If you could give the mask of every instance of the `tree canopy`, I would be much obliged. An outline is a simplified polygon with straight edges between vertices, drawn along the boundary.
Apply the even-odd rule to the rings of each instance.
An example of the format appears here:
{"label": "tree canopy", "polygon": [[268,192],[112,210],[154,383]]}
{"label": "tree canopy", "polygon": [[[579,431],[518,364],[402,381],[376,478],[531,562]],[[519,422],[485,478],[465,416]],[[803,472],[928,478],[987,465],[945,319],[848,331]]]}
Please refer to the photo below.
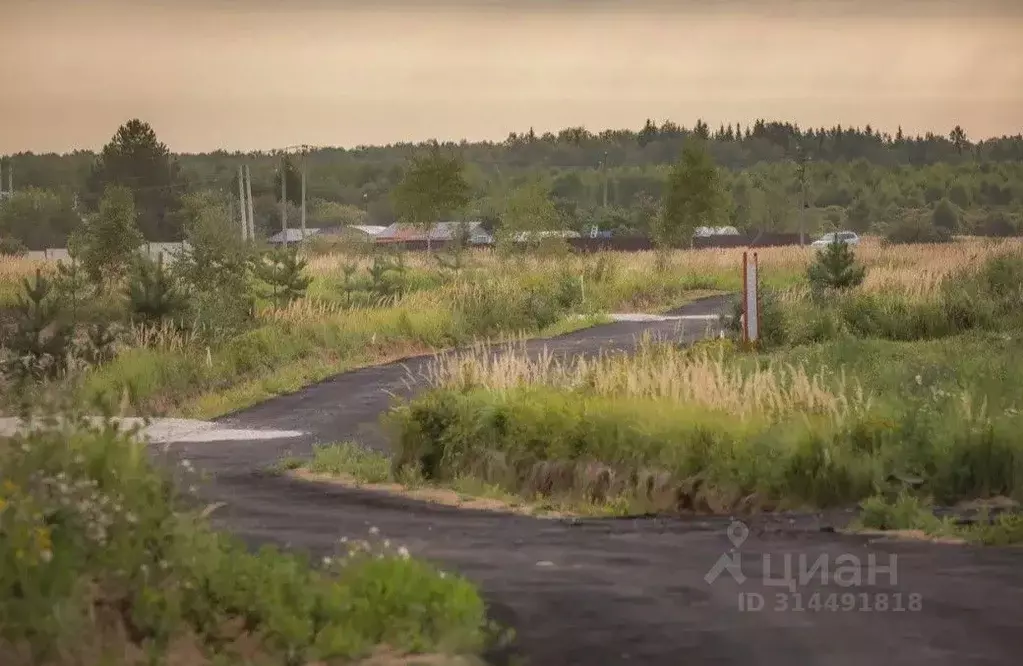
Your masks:
{"label": "tree canopy", "polygon": [[413,156],[401,180],[393,189],[392,196],[395,211],[401,221],[420,227],[427,227],[464,208],[469,203],[470,189],[463,174],[464,165],[462,159],[456,155],[449,155],[436,144]]}
{"label": "tree canopy", "polygon": [[727,201],[717,169],[709,155],[702,139],[694,139],[687,143],[678,162],[672,169],[669,175],[661,216],[654,235],[661,244],[676,247],[689,245],[697,228],[703,226],[711,227],[718,226],[726,217]]}
{"label": "tree canopy", "polygon": [[115,185],[129,188],[138,212],[138,224],[145,238],[155,241],[169,241],[180,240],[181,230],[173,215],[184,186],[177,162],[172,157],[166,145],[159,141],[152,126],[138,119],[132,119],[120,127],[98,156],[86,183],[87,202],[95,206],[107,188]]}
{"label": "tree canopy", "polygon": [[[956,208],[959,232],[1018,229],[1023,216],[1023,135],[975,141],[961,125],[946,132],[913,137],[899,129],[892,134],[870,127],[801,128],[791,123],[760,120],[746,124],[699,120],[689,129],[676,122],[647,120],[639,129],[613,129],[596,132],[574,126],[555,132],[513,132],[504,141],[402,143],[384,146],[311,150],[307,155],[307,200],[313,225],[347,224],[358,218],[369,224],[389,224],[399,219],[424,224],[458,211],[486,220],[491,227],[501,223],[500,198],[532,180],[549,183],[549,198],[567,227],[584,233],[592,225],[621,234],[649,234],[660,213],[673,164],[690,138],[702,139],[727,195],[727,222],[742,229],[794,232],[805,214],[808,234],[839,228],[881,233],[896,222],[923,214],[931,225],[933,211],[945,198]],[[103,182],[120,182],[133,188],[141,229],[148,240],[178,239],[183,231],[174,213],[183,192],[209,190],[236,194],[238,165],[250,165],[257,234],[265,236],[279,229],[280,155],[272,152],[170,155],[146,123],[131,120],[122,127],[100,155],[82,151],[62,156],[25,154],[13,155],[17,191],[39,186],[66,202],[81,194],[83,213],[96,209]],[[61,226],[44,239],[29,232],[34,223],[16,222],[3,232],[21,240],[60,246]],[[298,170],[288,166],[288,219],[296,219],[301,190]],[[459,194],[452,200],[443,192],[427,195],[432,177]],[[800,213],[804,176],[808,209]],[[328,204],[346,207],[328,215]]]}

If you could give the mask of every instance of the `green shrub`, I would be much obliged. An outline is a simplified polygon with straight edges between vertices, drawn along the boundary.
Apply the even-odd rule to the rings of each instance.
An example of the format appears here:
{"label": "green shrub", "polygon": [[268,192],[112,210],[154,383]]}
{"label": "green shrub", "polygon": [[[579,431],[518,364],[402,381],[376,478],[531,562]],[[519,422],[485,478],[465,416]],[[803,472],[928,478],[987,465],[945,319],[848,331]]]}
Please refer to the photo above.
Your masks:
{"label": "green shrub", "polygon": [[1003,211],[993,211],[988,213],[976,224],[975,231],[977,235],[992,237],[1010,237],[1020,235],[1019,223],[1011,216],[1007,213]]}
{"label": "green shrub", "polygon": [[158,325],[179,316],[185,309],[184,300],[172,275],[164,269],[163,256],[155,261],[148,257],[141,257],[132,271],[127,291],[130,313],[133,319],[151,325]]}
{"label": "green shrub", "polygon": [[12,237],[0,237],[0,256],[7,256],[22,257],[28,255],[28,248],[19,239]]}
{"label": "green shrub", "polygon": [[877,495],[869,498],[862,503],[859,521],[862,527],[880,530],[912,530],[919,529],[930,531],[940,528],[941,521],[934,515],[932,509],[920,499],[902,491],[893,501]]}
{"label": "green shrub", "polygon": [[953,241],[953,237],[950,231],[941,227],[937,227],[926,219],[915,216],[910,216],[902,220],[890,228],[885,235],[883,240],[885,244],[927,244],[948,243]]}
{"label": "green shrub", "polygon": [[947,199],[942,199],[935,207],[932,213],[931,222],[934,227],[939,230],[950,235],[954,234],[958,229],[960,225],[961,212],[957,206]]}
{"label": "green shrub", "polygon": [[153,655],[160,664],[175,640],[194,639],[197,648],[214,658],[231,656],[231,626],[241,627],[254,639],[267,663],[294,664],[339,657],[358,658],[379,645],[410,652],[437,650],[473,651],[482,647],[484,605],[472,587],[459,577],[442,574],[428,564],[408,558],[407,551],[359,540],[319,571],[302,556],[267,548],[252,554],[238,542],[210,530],[203,517],[180,509],[171,478],[151,468],[145,446],[111,424],[95,426],[73,421],[0,442],[0,638],[0,652],[7,655],[27,652],[29,664],[43,663],[59,654],[80,656],[83,663],[105,663],[101,642],[123,655],[128,642]]}

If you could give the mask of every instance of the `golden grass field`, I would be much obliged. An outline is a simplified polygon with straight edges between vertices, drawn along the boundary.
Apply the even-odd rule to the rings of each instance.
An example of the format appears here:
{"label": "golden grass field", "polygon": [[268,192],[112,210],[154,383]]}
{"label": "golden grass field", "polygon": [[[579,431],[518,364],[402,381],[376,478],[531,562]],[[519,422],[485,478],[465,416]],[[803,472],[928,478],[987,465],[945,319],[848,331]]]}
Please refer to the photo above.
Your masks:
{"label": "golden grass field", "polygon": [[[211,415],[289,390],[352,366],[426,352],[468,339],[516,338],[521,317],[507,312],[524,306],[524,290],[537,286],[552,294],[567,286],[583,292],[573,311],[597,316],[609,312],[651,312],[674,306],[700,293],[739,291],[742,248],[675,251],[508,258],[487,250],[470,252],[465,269],[456,275],[440,267],[435,258],[420,252],[404,255],[406,292],[352,305],[343,298],[344,267],[354,265],[365,283],[373,257],[336,254],[309,257],[307,272],[314,278],[306,296],[281,309],[264,304],[258,309],[257,330],[219,347],[173,328],[130,327],[122,340],[122,353],[112,364],[97,369],[90,381],[115,390],[128,381],[142,397],[138,406]],[[496,387],[538,375],[555,384],[596,381],[604,392],[626,392],[696,401],[728,410],[807,410],[841,414],[870,400],[857,389],[797,368],[776,367],[743,374],[708,361],[641,359],[624,367],[609,361],[597,366],[557,367],[521,360],[521,367],[444,368],[436,371],[448,381],[469,373]],[[867,238],[855,253],[869,271],[859,291],[891,293],[915,302],[936,296],[943,277],[1003,252],[1023,248],[1020,240],[963,239],[953,244],[932,246],[886,246]],[[815,252],[811,248],[788,247],[757,250],[764,284],[782,290],[783,299],[800,300],[805,294],[805,271]],[[15,302],[23,280],[55,266],[53,261],[0,257],[0,315]],[[550,335],[592,322],[573,318],[547,322],[530,334]],[[245,370],[252,353],[260,354],[259,371]],[[254,343],[259,351],[242,351]],[[481,364],[480,358],[458,361]]]}
{"label": "golden grass field", "polygon": [[[924,295],[934,290],[943,276],[1010,248],[1023,249],[1023,239],[991,239],[964,237],[955,243],[946,245],[904,245],[884,246],[877,239],[867,238],[856,249],[857,258],[869,269],[865,287],[869,289],[895,288],[913,294]],[[556,257],[527,257],[505,260],[492,251],[471,252],[470,267],[496,278],[509,273],[543,273],[563,268],[580,274],[603,255]],[[738,279],[743,248],[680,250],[669,252],[665,269],[670,273],[681,273]],[[814,254],[812,249],[797,247],[757,249],[764,275],[793,275],[803,271]],[[46,272],[52,270],[56,262],[49,260],[9,257],[0,257],[0,292],[16,293],[22,279],[33,276],[38,268]],[[353,264],[363,271],[372,265],[372,258],[362,255],[328,254],[310,258],[307,269],[317,282],[339,276],[344,265]],[[614,253],[614,265],[622,274],[652,273],[657,270],[658,258],[655,252]],[[409,253],[404,261],[409,269],[427,271],[437,270],[437,261],[424,253]]]}

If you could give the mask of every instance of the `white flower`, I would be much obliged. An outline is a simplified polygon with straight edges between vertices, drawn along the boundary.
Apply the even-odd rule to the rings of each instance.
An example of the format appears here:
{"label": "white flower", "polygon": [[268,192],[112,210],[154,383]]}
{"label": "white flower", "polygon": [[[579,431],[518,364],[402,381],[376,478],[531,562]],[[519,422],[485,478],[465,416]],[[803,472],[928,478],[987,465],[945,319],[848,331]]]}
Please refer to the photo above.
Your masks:
{"label": "white flower", "polygon": [[370,527],[369,532],[371,535],[378,535],[380,531],[378,530],[380,529],[375,526],[371,526],[373,527]]}
{"label": "white flower", "polygon": [[383,546],[385,549],[390,548],[390,541],[389,539],[385,539],[383,542]]}
{"label": "white flower", "polygon": [[341,536],[338,542],[343,544],[348,542],[348,537],[346,536]]}
{"label": "white flower", "polygon": [[328,567],[331,565],[332,561],[330,557],[323,557],[322,559],[323,565]]}
{"label": "white flower", "polygon": [[408,559],[410,555],[408,549],[402,545],[398,550],[398,556],[402,559]]}

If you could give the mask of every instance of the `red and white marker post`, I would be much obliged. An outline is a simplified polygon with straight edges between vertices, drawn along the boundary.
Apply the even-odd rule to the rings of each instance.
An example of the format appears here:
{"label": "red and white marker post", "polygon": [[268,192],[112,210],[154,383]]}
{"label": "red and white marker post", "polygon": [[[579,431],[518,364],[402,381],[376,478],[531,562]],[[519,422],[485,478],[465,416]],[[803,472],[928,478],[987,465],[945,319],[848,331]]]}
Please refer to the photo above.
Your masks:
{"label": "red and white marker post", "polygon": [[759,341],[760,323],[759,278],[757,253],[743,252],[743,320],[742,325],[744,342],[755,345]]}

